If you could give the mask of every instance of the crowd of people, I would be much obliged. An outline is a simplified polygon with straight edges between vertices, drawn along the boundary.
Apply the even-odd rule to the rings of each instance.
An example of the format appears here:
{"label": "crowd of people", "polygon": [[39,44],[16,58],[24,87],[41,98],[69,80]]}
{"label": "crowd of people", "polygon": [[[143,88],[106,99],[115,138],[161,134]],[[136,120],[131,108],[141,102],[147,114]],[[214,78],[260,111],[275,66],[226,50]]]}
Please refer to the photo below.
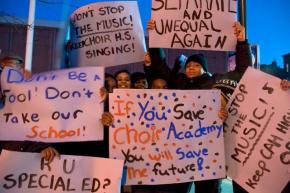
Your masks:
{"label": "crowd of people", "polygon": [[[206,58],[201,54],[196,54],[189,56],[185,62],[184,71],[182,69],[182,60],[179,56],[175,61],[174,67],[170,69],[167,63],[163,48],[150,48],[148,53],[144,57],[144,72],[137,72],[131,73],[125,69],[116,73],[115,75],[109,74],[105,74],[105,90],[101,89],[101,95],[107,99],[104,102],[105,109],[101,120],[104,126],[104,141],[77,142],[56,143],[50,144],[41,142],[23,141],[2,141],[0,144],[0,151],[3,149],[14,151],[31,152],[40,152],[41,157],[50,162],[55,158],[59,158],[61,154],[80,155],[109,158],[109,127],[114,121],[114,117],[109,111],[107,94],[112,93],[114,89],[176,89],[185,90],[208,89],[221,89],[221,108],[218,114],[222,121],[225,121],[227,117],[226,105],[237,84],[248,67],[252,65],[252,58],[249,44],[245,38],[245,28],[237,22],[233,26],[237,40],[236,55],[236,68],[232,71],[226,72],[222,74],[213,74],[208,71],[208,66]],[[185,193],[190,191],[193,182],[185,183],[162,185],[147,185],[127,187],[125,185],[122,189],[123,192],[144,193]],[[221,180],[208,180],[195,182],[195,193],[219,193],[221,188],[220,184]],[[14,68],[20,71],[27,77],[32,75],[24,69],[24,63],[21,57],[14,55],[8,55],[1,60],[1,68],[9,67]],[[234,181],[233,186],[234,193],[242,193],[247,192]],[[286,90],[290,89],[290,83],[286,80],[281,80],[281,89]],[[1,102],[1,106],[5,105],[5,90],[2,90],[0,96]],[[148,30],[154,29],[154,21],[148,21]],[[283,191],[289,191],[289,187]]]}

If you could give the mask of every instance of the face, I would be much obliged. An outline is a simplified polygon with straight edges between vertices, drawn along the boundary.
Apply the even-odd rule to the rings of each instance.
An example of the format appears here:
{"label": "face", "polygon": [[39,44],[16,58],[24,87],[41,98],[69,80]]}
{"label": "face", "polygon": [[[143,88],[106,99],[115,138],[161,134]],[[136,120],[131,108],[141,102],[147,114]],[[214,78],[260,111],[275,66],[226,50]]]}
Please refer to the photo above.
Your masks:
{"label": "face", "polygon": [[205,72],[200,64],[196,62],[190,61],[186,66],[185,73],[187,78],[193,78],[198,77],[205,73]]}
{"label": "face", "polygon": [[146,79],[140,79],[136,81],[134,85],[134,88],[139,89],[147,89],[148,87],[148,83]]}
{"label": "face", "polygon": [[116,78],[117,84],[117,88],[130,88],[131,86],[131,82],[129,74],[125,72],[122,72],[118,74]]}
{"label": "face", "polygon": [[112,77],[107,77],[105,78],[106,84],[108,88],[107,88],[109,93],[112,93],[114,88],[116,88],[116,80]]}
{"label": "face", "polygon": [[166,81],[162,79],[157,79],[153,80],[151,87],[153,89],[167,89],[168,87]]}

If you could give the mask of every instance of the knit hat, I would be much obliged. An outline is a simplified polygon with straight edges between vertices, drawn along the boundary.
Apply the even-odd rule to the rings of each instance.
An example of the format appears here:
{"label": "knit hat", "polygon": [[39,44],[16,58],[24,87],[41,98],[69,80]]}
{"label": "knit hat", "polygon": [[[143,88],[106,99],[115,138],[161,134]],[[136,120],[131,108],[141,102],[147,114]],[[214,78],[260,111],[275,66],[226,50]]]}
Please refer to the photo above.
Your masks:
{"label": "knit hat", "polygon": [[223,95],[226,100],[227,103],[233,93],[238,84],[236,80],[226,79],[221,79],[217,81],[216,81],[214,85],[213,84],[213,88],[215,88],[221,90],[221,94]]}
{"label": "knit hat", "polygon": [[4,62],[8,60],[17,60],[18,61],[20,66],[24,67],[24,62],[23,58],[15,54],[11,53],[12,54],[8,54],[1,59],[1,62]]}
{"label": "knit hat", "polygon": [[6,56],[2,58],[2,61],[13,59],[13,60],[17,60],[21,63],[25,62],[24,61],[23,58],[17,55],[13,54],[10,54],[6,55]]}
{"label": "knit hat", "polygon": [[146,75],[144,74],[146,73],[140,72],[135,72],[131,74],[131,81],[134,85],[138,80],[144,79],[147,79]]}
{"label": "knit hat", "polygon": [[196,62],[200,64],[205,72],[208,72],[208,67],[206,59],[203,54],[193,54],[195,55],[191,55],[186,61],[185,65],[185,69],[187,65],[189,62]]}

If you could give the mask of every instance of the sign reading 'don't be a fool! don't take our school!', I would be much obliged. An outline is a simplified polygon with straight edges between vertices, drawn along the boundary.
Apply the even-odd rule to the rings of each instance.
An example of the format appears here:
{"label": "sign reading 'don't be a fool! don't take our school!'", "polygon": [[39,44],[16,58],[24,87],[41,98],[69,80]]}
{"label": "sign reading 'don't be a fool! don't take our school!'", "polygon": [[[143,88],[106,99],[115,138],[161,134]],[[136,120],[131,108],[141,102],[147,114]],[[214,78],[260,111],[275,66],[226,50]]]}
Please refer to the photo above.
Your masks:
{"label": "sign reading 'don't be a fool! don't take our school!'", "polygon": [[114,123],[110,128],[110,158],[124,159],[127,167],[127,173],[126,184],[130,185],[153,184],[168,184],[219,178],[225,177],[224,147],[223,136],[223,126],[221,121],[218,116],[218,111],[220,107],[220,90],[190,90],[185,91],[177,90],[137,90],[131,89],[127,90],[117,89],[110,95],[110,111],[114,116]]}
{"label": "sign reading 'don't be a fool! don't take our school!'", "polygon": [[143,62],[146,50],[144,33],[139,13],[137,1],[116,1],[112,2],[101,2],[89,4],[78,9],[70,16],[71,26],[71,42],[70,59],[74,67],[75,66],[103,66],[105,67],[139,62]]}
{"label": "sign reading 'don't be a fool! don't take our school!'", "polygon": [[290,178],[289,168],[290,164],[290,96],[290,90],[285,91],[280,88],[281,79],[275,77],[249,67],[234,92],[229,102],[227,107],[229,114],[225,128],[225,139],[226,161],[228,168],[227,172],[229,176],[243,187],[247,191],[253,193],[274,193],[281,192],[288,182]]}
{"label": "sign reading 'don't be a fool! don't take our school!'", "polygon": [[233,25],[236,20],[236,13],[237,1],[235,0],[182,0],[152,0],[152,18],[155,22],[155,28],[149,32],[149,47],[156,47],[186,49],[205,50],[235,51],[236,39],[234,32]]}
{"label": "sign reading 'don't be a fool! don't take our school!'", "polygon": [[103,139],[103,126],[100,120],[103,110],[103,103],[101,103],[100,89],[104,83],[104,67],[84,67],[78,68],[54,71],[37,74],[34,74],[31,78],[25,79],[21,73],[14,69],[10,68],[5,68],[1,75],[1,84],[2,90],[5,96],[5,105],[0,111],[0,120],[1,124],[0,131],[0,140],[22,140],[53,142],[76,141],[94,141]]}
{"label": "sign reading 'don't be a fool! don't take our school!'", "polygon": [[3,150],[0,156],[0,163],[1,167],[0,178],[0,193],[56,193],[71,192],[80,193],[84,192],[120,193],[121,181],[123,167],[123,160],[117,160],[102,158],[79,156],[61,155],[60,159],[56,158],[50,163],[42,158],[39,153],[28,153],[9,151]]}

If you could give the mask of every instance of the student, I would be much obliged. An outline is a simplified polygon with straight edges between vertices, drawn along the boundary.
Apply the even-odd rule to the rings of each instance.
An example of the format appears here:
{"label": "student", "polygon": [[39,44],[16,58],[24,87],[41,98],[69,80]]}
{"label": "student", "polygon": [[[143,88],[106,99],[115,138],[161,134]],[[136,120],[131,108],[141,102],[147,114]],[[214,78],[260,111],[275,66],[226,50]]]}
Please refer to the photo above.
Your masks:
{"label": "student", "polygon": [[[132,84],[131,85],[131,80],[130,73],[126,70],[120,70],[122,71],[118,71],[115,75],[116,85],[116,89],[130,89]],[[107,134],[109,136],[109,128],[107,127],[112,125],[114,121],[114,117],[113,116],[109,111],[109,109],[107,109],[103,114],[101,120],[103,124],[104,125],[106,126]],[[131,186],[122,186],[121,188],[121,192],[124,193],[130,193],[131,191]],[[108,142],[109,141],[109,137],[108,137]]]}
{"label": "student", "polygon": [[128,89],[131,88],[131,80],[130,73],[126,70],[120,70],[122,71],[118,71],[115,75],[115,78],[117,83],[117,87],[116,88],[124,89]]}
{"label": "student", "polygon": [[[130,73],[126,70],[120,70],[122,71],[118,71],[115,75],[116,85],[116,89],[130,89],[131,87],[131,80]],[[101,121],[104,126],[108,127],[112,125],[114,121],[114,117],[113,116],[109,111],[108,100],[106,100],[105,103],[108,103],[104,105],[108,108],[104,109],[104,113],[102,115]],[[104,129],[107,130],[109,129]]]}
{"label": "student", "polygon": [[[216,74],[212,75],[208,72],[208,68],[206,58],[201,54],[196,54],[192,55],[186,60],[185,67],[185,73],[179,73],[177,77],[172,76],[172,72],[167,65],[164,52],[162,49],[149,49],[150,54],[152,61],[152,67],[153,71],[158,72],[160,76],[165,79],[169,82],[171,82],[171,88],[178,89],[212,89],[216,81],[220,80],[226,76],[229,76],[229,78],[239,80],[248,66],[251,65],[251,56],[250,47],[245,37],[245,31],[243,25],[242,27],[237,21],[233,26],[235,35],[237,39],[237,45],[236,49],[237,53],[237,67],[235,72],[230,72],[222,74]],[[195,182],[195,193],[201,193],[205,192],[208,193],[215,193],[220,191],[219,180],[207,180],[205,181],[201,181]],[[222,120],[226,120],[227,114],[224,109],[220,109],[219,116]],[[147,29],[154,29],[154,21],[148,21]]]}
{"label": "student", "polygon": [[161,78],[154,78],[151,82],[151,87],[149,88],[154,89],[168,89],[168,85],[166,81],[167,80],[165,80]]}
{"label": "student", "polygon": [[145,74],[146,73],[140,72],[136,72],[131,75],[132,88],[139,89],[148,89],[148,83],[147,78]]}
{"label": "student", "polygon": [[[40,142],[28,141],[1,141],[0,144],[0,154],[3,149],[12,151],[29,152],[39,152],[41,153],[41,157],[48,161],[48,162],[52,162],[55,157],[60,158],[60,156],[57,150],[52,147],[48,144]],[[9,67],[17,70],[23,74],[27,79],[30,75],[30,73],[24,69],[24,61],[21,57],[14,54],[8,54],[0,61],[1,65],[1,73],[4,68]],[[1,89],[0,94],[1,105],[2,103],[3,105],[5,101],[5,97]],[[1,81],[0,83],[0,89],[1,87]]]}
{"label": "student", "polygon": [[114,88],[116,88],[116,81],[113,75],[109,74],[106,73],[105,76],[105,86],[106,90],[110,93],[112,93]]}

